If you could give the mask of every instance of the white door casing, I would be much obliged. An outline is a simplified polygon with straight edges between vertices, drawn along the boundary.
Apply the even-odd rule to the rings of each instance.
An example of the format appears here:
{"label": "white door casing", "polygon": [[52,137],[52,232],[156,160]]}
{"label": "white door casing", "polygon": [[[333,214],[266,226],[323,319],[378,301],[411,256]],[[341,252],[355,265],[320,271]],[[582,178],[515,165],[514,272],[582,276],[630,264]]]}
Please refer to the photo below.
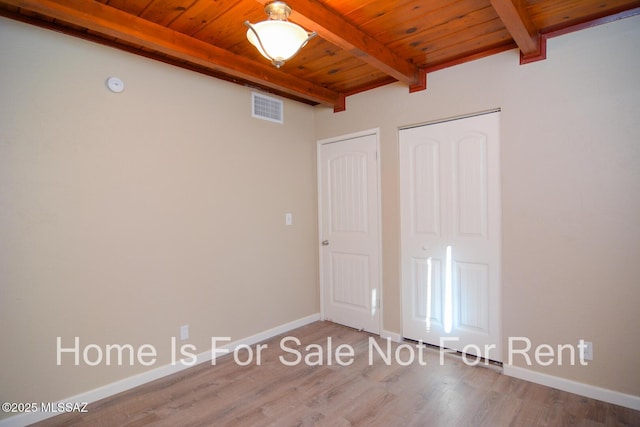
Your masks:
{"label": "white door casing", "polygon": [[380,272],[379,175],[377,158],[378,144],[378,134],[376,130],[326,140],[318,141],[319,232],[322,318],[376,334],[380,332]]}
{"label": "white door casing", "polygon": [[401,242],[403,310],[403,336],[408,338],[465,352],[498,361],[502,359],[500,324],[500,186],[499,163],[499,111],[471,117],[400,130]]}

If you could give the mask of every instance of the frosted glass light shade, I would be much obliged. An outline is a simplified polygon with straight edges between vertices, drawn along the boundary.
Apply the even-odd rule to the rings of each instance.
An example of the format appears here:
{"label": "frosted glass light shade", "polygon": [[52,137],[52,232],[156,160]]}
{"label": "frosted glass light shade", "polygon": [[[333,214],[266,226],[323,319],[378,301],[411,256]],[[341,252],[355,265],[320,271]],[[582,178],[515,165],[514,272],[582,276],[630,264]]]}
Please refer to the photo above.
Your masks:
{"label": "frosted glass light shade", "polygon": [[263,56],[271,61],[276,67],[280,67],[286,61],[292,57],[302,48],[315,33],[309,34],[301,27],[293,23],[287,21],[273,20],[268,20],[254,24],[248,24],[249,28],[246,35],[250,43],[254,45]]}

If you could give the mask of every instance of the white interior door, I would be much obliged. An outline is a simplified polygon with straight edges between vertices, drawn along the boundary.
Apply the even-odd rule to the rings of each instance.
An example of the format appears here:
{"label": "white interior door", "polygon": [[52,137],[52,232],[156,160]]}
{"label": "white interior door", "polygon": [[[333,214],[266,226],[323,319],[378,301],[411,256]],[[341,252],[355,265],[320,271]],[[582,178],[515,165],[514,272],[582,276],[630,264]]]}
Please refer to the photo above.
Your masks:
{"label": "white interior door", "polygon": [[320,230],[320,243],[321,285],[323,318],[345,325],[375,333],[380,332],[380,291],[379,206],[377,152],[378,141],[377,132],[358,136],[348,136],[341,139],[319,141],[318,166]]}
{"label": "white interior door", "polygon": [[500,361],[502,357],[500,341],[500,199],[499,152],[499,112],[401,130],[400,134],[402,254],[403,330],[405,337]]}

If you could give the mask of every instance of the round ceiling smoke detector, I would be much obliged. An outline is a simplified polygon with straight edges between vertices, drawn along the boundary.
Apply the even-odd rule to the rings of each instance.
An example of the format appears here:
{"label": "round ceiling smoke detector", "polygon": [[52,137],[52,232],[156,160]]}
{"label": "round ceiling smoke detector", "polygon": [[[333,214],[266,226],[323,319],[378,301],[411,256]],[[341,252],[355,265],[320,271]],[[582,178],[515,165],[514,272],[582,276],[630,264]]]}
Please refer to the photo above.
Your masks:
{"label": "round ceiling smoke detector", "polygon": [[110,91],[114,92],[115,93],[119,93],[123,91],[124,89],[124,84],[122,80],[116,77],[111,77],[107,79],[107,85]]}

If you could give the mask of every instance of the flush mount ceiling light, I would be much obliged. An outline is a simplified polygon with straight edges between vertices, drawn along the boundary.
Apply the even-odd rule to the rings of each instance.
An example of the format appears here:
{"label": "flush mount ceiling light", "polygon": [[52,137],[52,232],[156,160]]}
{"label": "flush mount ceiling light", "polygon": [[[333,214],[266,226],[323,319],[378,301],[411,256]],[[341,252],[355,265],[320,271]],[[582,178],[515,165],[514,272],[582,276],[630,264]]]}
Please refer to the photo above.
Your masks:
{"label": "flush mount ceiling light", "polygon": [[253,24],[248,21],[244,23],[248,28],[247,33],[247,38],[251,44],[253,44],[263,56],[271,61],[273,65],[279,68],[288,60],[298,53],[299,50],[306,45],[308,41],[317,35],[315,32],[309,33],[301,27],[293,23],[286,21],[291,12],[291,8],[283,2],[277,1],[265,5],[265,13],[269,16],[268,20]]}

